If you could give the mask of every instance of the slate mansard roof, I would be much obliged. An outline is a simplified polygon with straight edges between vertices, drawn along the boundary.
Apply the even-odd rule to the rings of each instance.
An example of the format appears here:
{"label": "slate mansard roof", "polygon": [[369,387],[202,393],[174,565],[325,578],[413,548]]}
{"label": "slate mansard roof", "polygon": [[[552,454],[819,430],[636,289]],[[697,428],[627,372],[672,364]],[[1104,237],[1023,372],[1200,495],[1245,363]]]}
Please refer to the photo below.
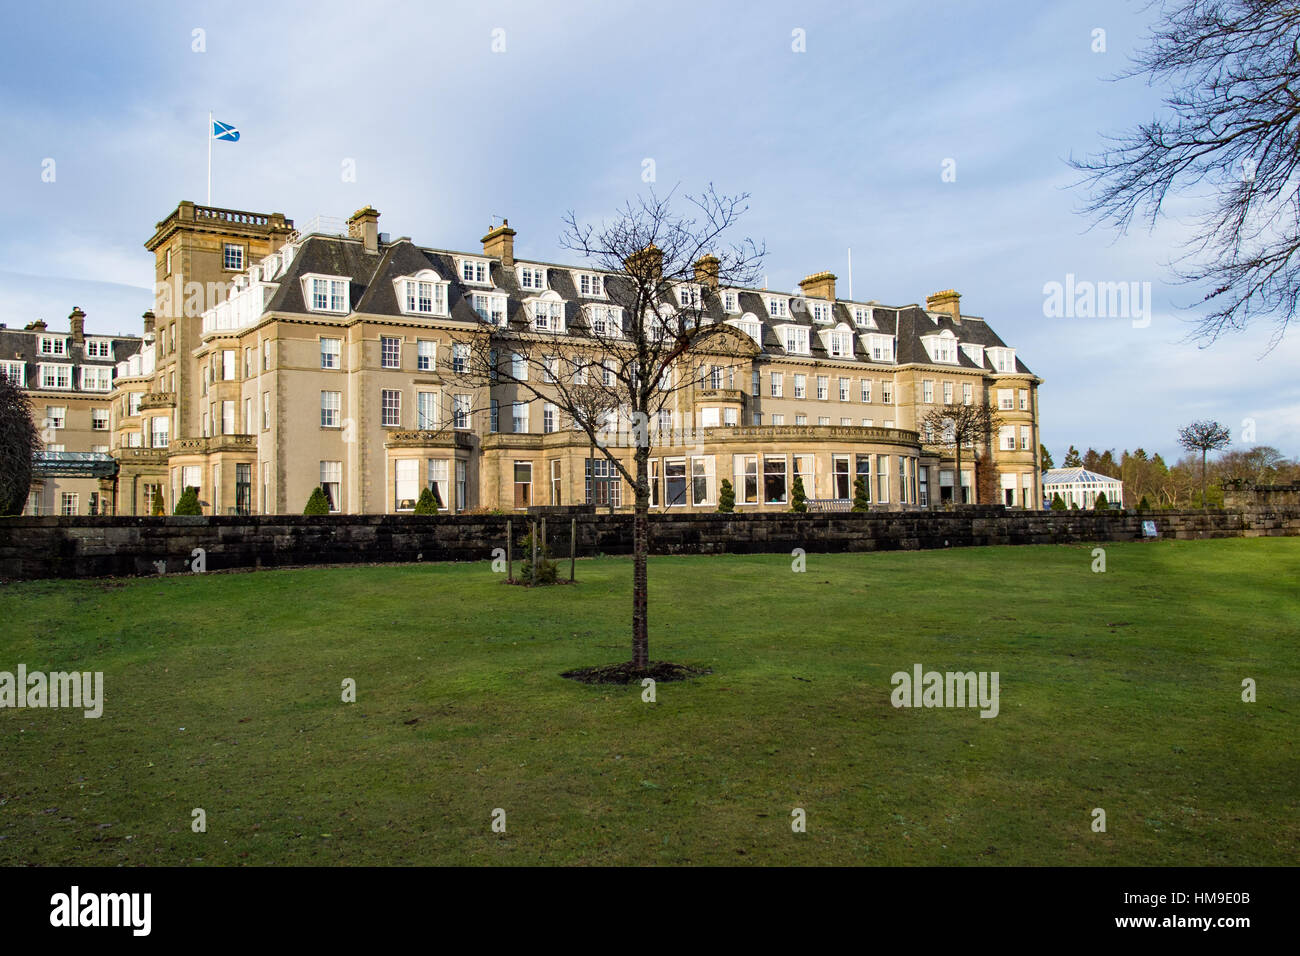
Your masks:
{"label": "slate mansard roof", "polygon": [[[376,253],[367,253],[360,239],[312,233],[299,241],[287,269],[281,267],[273,281],[278,284],[262,313],[314,313],[303,300],[301,279],[308,275],[348,278],[350,294],[349,311],[406,318],[397,299],[396,281],[429,269],[447,282],[448,312],[452,320],[479,321],[470,297],[474,293],[504,292],[507,296],[507,320],[510,328],[522,329],[529,323],[524,302],[539,293],[520,287],[516,270],[481,252],[459,252],[420,247],[406,238],[379,244]],[[834,330],[845,324],[851,333],[854,360],[895,366],[919,364],[996,373],[986,353],[981,353],[982,364],[977,365],[962,348],[956,348],[957,363],[936,363],[929,358],[921,337],[950,331],[959,344],[1005,349],[1006,344],[982,319],[964,316],[959,323],[946,313],[930,312],[916,305],[897,307],[839,299],[832,304],[832,321],[830,325],[814,323],[809,310],[793,304],[805,296],[781,291],[736,288],[739,312],[725,312],[719,295],[705,294],[703,313],[715,321],[738,320],[750,313],[762,323],[762,351],[773,358],[787,355],[777,327],[785,324],[809,328],[809,355],[789,353],[801,358],[831,359],[817,331]],[[590,304],[619,304],[619,275],[580,266],[565,266],[516,257],[516,265],[534,265],[547,269],[547,289],[556,292],[565,303],[566,330],[579,335],[584,328],[582,306]],[[456,260],[460,257],[488,261],[492,286],[462,283]],[[895,337],[894,362],[872,361],[861,337],[869,333]],[[591,272],[604,274],[608,299],[579,296],[574,273]],[[870,307],[876,328],[856,326],[851,309],[856,306]],[[774,297],[789,301],[789,316],[777,318],[770,314],[765,300]],[[1033,375],[1017,355],[1014,374]]]}
{"label": "slate mansard roof", "polygon": [[[0,363],[21,362],[25,365],[25,385],[28,390],[40,390],[39,366],[43,364],[56,365],[105,367],[116,370],[116,363],[127,359],[141,350],[141,337],[87,333],[80,344],[74,341],[71,331],[29,328],[20,330],[0,328]],[[63,338],[65,350],[63,354],[45,354],[40,352],[40,337]],[[85,343],[91,340],[110,343],[110,356],[88,356]],[[80,376],[73,374],[70,388],[57,390],[61,392],[82,392]],[[104,391],[84,390],[86,395],[106,395]]]}

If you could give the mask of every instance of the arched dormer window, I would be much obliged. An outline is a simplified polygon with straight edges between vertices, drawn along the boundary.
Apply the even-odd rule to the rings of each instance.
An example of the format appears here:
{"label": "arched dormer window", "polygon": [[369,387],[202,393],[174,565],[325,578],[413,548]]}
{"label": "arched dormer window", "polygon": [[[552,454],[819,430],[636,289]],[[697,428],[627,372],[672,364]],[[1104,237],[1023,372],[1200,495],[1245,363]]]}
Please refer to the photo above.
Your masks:
{"label": "arched dormer window", "polygon": [[403,277],[395,280],[395,289],[401,311],[405,314],[444,316],[448,315],[447,281],[432,269],[425,269],[411,276]]}

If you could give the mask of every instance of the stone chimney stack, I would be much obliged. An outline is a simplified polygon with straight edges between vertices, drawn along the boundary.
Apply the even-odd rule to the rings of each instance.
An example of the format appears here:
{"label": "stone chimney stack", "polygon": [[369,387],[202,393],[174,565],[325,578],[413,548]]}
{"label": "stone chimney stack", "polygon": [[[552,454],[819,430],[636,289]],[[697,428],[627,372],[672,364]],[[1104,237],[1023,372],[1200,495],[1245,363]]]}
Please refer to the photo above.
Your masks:
{"label": "stone chimney stack", "polygon": [[832,273],[825,271],[810,275],[798,283],[805,296],[812,298],[823,299],[831,301],[835,301],[835,282],[837,277]]}
{"label": "stone chimney stack", "polygon": [[516,231],[510,228],[508,224],[508,219],[503,219],[502,225],[492,229],[482,238],[483,249],[484,255],[499,258],[504,268],[512,268],[515,262],[513,250]]}
{"label": "stone chimney stack", "polygon": [[69,318],[72,342],[74,346],[81,346],[84,342],[84,327],[85,313],[79,307],[75,306]]}
{"label": "stone chimney stack", "polygon": [[144,334],[147,336],[153,333],[155,328],[155,324],[156,316],[152,310],[143,313]]}
{"label": "stone chimney stack", "polygon": [[712,254],[706,254],[694,263],[694,275],[696,281],[710,288],[716,292],[719,286],[719,276],[720,260]]}
{"label": "stone chimney stack", "polygon": [[960,322],[960,295],[954,290],[950,289],[927,296],[926,301],[926,307],[928,311],[945,313],[951,316],[955,322]]}
{"label": "stone chimney stack", "polygon": [[629,273],[649,281],[659,281],[662,277],[663,251],[652,244],[630,255],[625,259],[625,267]]}
{"label": "stone chimney stack", "polygon": [[362,239],[366,253],[374,254],[378,253],[378,222],[380,213],[371,206],[368,205],[358,210],[347,221],[349,237]]}

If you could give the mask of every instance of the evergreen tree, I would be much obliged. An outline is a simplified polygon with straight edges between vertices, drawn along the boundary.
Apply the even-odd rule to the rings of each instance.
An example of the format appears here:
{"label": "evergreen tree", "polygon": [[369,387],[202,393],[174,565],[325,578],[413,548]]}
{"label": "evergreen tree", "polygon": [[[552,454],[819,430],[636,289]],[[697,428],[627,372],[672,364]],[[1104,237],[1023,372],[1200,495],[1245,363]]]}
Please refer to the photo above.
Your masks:
{"label": "evergreen tree", "polygon": [[1138,511],[1145,511],[1150,510],[1150,505],[1148,500],[1146,496],[1144,495],[1138,505]]}
{"label": "evergreen tree", "polygon": [[184,491],[177,503],[173,513],[177,515],[202,515],[202,509],[198,497],[198,489],[189,485]]}
{"label": "evergreen tree", "polygon": [[1094,510],[1100,511],[1109,509],[1109,504],[1105,495],[1104,492],[1099,492],[1094,503]]}
{"label": "evergreen tree", "polygon": [[1063,463],[1063,467],[1068,468],[1083,467],[1083,461],[1078,450],[1075,446],[1070,445]]}
{"label": "evergreen tree", "polygon": [[304,515],[329,515],[330,509],[328,498],[321,487],[317,486],[310,495],[303,512]]}
{"label": "evergreen tree", "polygon": [[4,376],[0,374],[0,515],[20,515],[26,506],[31,486],[34,455],[44,447],[33,414],[32,403],[26,392]]}
{"label": "evergreen tree", "polygon": [[870,510],[870,502],[868,490],[866,484],[866,478],[862,476],[858,476],[855,480],[854,485],[854,497],[851,510],[855,512],[866,512]]}
{"label": "evergreen tree", "polygon": [[1059,493],[1055,493],[1051,503],[1051,510],[1058,511],[1068,510],[1066,504]]}
{"label": "evergreen tree", "polygon": [[806,513],[808,509],[806,503],[807,499],[802,481],[801,476],[795,475],[791,493],[791,511],[795,513]]}
{"label": "evergreen tree", "polygon": [[1053,459],[1049,451],[1045,445],[1040,444],[1040,449],[1041,469],[1045,471],[1053,469],[1054,465]]}
{"label": "evergreen tree", "polygon": [[161,516],[165,514],[161,486],[153,495],[150,513],[154,516]]}
{"label": "evergreen tree", "polygon": [[734,489],[730,481],[726,478],[722,479],[719,491],[719,497],[717,511],[720,513],[730,513],[734,512],[735,497]]}
{"label": "evergreen tree", "polygon": [[413,513],[417,515],[437,515],[439,511],[437,500],[433,492],[430,488],[427,487],[422,490],[414,509]]}

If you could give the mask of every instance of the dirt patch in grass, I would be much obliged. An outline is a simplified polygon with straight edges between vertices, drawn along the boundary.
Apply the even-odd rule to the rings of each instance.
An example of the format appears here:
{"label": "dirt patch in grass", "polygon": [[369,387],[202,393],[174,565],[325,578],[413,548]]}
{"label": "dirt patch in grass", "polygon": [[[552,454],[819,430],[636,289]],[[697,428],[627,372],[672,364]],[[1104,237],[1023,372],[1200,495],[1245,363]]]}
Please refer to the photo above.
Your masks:
{"label": "dirt patch in grass", "polygon": [[670,662],[651,662],[647,668],[637,668],[630,662],[576,669],[561,673],[562,677],[588,684],[638,684],[645,678],[651,678],[657,682],[670,682],[687,680],[712,673],[710,668],[698,668]]}

